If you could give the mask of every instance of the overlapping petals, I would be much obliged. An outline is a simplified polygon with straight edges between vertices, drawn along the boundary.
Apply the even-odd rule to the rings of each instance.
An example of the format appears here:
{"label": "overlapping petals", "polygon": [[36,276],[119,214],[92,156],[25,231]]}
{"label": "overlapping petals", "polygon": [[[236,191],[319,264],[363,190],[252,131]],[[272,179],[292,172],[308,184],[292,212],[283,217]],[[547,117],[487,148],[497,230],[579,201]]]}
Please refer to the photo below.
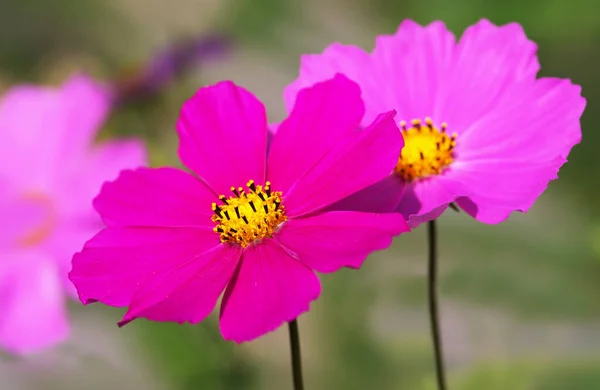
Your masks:
{"label": "overlapping petals", "polygon": [[[220,319],[222,337],[239,342],[252,340],[307,311],[322,289],[314,271],[332,272],[342,267],[358,268],[370,252],[388,247],[393,236],[409,230],[400,214],[383,214],[325,209],[330,205],[386,177],[393,168],[403,142],[391,112],[382,114],[364,130],[360,129],[363,111],[360,88],[344,76],[338,75],[301,92],[291,115],[284,121],[270,143],[268,159],[266,152],[267,127],[264,107],[252,94],[230,82],[224,82],[202,89],[184,105],[178,126],[181,159],[193,173],[170,168],[144,169],[122,172],[117,180],[104,185],[94,204],[108,226],[87,243],[83,250],[74,257],[71,278],[83,303],[99,301],[109,305],[129,307],[121,325],[139,317],[157,321],[200,322],[210,313],[224,291]],[[271,237],[261,237],[244,248],[235,242],[221,241],[211,218],[214,203],[220,203],[218,195],[231,193],[230,187],[244,186],[250,179],[263,186],[269,180],[273,191],[281,191],[286,218]]]}
{"label": "overlapping petals", "polygon": [[439,20],[424,27],[410,20],[403,21],[395,34],[378,36],[373,52],[369,54],[356,47],[333,44],[320,54],[303,56],[298,78],[285,89],[286,101],[293,101],[298,90],[327,78],[333,73],[341,72],[357,82],[362,90],[367,114],[363,119],[363,127],[381,111],[397,110],[397,121],[430,118],[435,126],[447,123],[449,132],[458,134],[452,163],[439,174],[410,181],[387,179],[343,201],[341,205],[373,211],[395,203],[395,210],[403,214],[412,227],[437,217],[454,201],[469,214],[483,223],[497,223],[506,219],[512,211],[527,211],[564,164],[571,148],[582,139],[579,121],[586,104],[579,87],[566,80],[547,78],[535,79],[540,66],[536,53],[537,45],[527,38],[521,26],[515,23],[497,26],[485,19],[466,29],[459,42]]}

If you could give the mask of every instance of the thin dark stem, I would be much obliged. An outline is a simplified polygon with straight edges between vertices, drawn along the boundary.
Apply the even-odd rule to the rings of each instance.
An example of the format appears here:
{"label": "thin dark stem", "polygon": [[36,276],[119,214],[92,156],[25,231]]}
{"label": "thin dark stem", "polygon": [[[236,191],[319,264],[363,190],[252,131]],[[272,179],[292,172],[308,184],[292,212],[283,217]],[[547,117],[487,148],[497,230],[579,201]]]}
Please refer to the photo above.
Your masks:
{"label": "thin dark stem", "polygon": [[440,334],[439,315],[438,311],[437,294],[437,246],[436,227],[435,220],[428,222],[428,292],[429,310],[431,322],[431,330],[435,361],[435,365],[438,388],[438,390],[447,390],[446,385],[442,343]]}
{"label": "thin dark stem", "polygon": [[304,390],[302,371],[301,357],[298,325],[296,319],[288,323],[289,331],[289,335],[291,356],[291,360],[293,380],[294,390]]}

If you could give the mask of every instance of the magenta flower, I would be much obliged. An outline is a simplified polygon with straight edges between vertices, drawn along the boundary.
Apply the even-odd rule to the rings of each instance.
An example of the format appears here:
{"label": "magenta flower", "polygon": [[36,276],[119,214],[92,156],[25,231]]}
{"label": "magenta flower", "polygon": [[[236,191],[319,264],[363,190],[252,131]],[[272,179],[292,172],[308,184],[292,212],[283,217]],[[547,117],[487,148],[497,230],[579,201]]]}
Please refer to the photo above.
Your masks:
{"label": "magenta flower", "polygon": [[110,100],[102,88],[86,77],[75,76],[59,89],[30,86],[18,86],[8,91],[0,101],[0,225],[0,347],[15,353],[34,352],[63,340],[67,337],[69,329],[65,304],[65,293],[76,293],[67,277],[70,267],[72,254],[82,246],[86,238],[102,229],[102,225],[90,203],[105,180],[115,178],[121,168],[138,166],[145,161],[143,146],[137,141],[108,142],[93,147],[93,140],[109,108]]}
{"label": "magenta flower", "polygon": [[323,210],[329,205],[384,178],[395,165],[403,142],[391,112],[380,115],[362,131],[357,130],[365,110],[358,86],[341,75],[300,92],[295,107],[267,148],[267,120],[264,106],[249,92],[228,81],[200,89],[183,107],[177,127],[180,139],[179,156],[193,174],[174,168],[141,169],[123,172],[115,182],[105,184],[94,204],[108,227],[86,243],[84,250],[74,256],[70,276],[84,304],[99,301],[112,306],[129,306],[120,326],[140,317],[152,320],[197,323],[209,315],[224,290],[220,316],[220,329],[225,339],[241,342],[256,338],[299,316],[320,293],[320,283],[314,272],[332,272],[342,267],[358,268],[370,252],[388,247],[392,237],[408,230],[401,215]]}
{"label": "magenta flower", "polygon": [[480,222],[498,223],[506,219],[513,210],[526,212],[557,174],[572,147],[581,140],[580,120],[586,101],[580,95],[581,88],[567,80],[552,78],[535,78],[539,68],[535,44],[529,40],[516,22],[497,27],[485,19],[468,28],[458,43],[442,22],[434,22],[424,27],[406,19],[395,35],[378,37],[373,52],[369,54],[354,46],[332,44],[321,55],[303,55],[299,78],[285,89],[286,105],[291,107],[299,90],[339,72],[354,80],[361,86],[366,109],[363,125],[368,124],[379,112],[396,109],[405,143],[392,174],[375,186],[343,202],[344,206],[362,204],[363,210],[396,209],[408,219],[411,226],[437,218],[453,202]]}

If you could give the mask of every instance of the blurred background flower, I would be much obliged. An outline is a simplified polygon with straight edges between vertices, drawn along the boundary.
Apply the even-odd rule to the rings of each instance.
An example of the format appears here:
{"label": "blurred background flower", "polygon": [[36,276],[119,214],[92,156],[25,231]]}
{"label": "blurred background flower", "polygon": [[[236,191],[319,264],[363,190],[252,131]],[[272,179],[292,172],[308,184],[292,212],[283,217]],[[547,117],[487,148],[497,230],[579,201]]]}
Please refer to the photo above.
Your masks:
{"label": "blurred background flower", "polygon": [[[158,52],[183,41],[199,41],[216,33],[226,35],[233,45],[228,55],[197,62],[144,99],[133,99],[117,108],[99,138],[133,134],[148,139],[152,165],[175,165],[177,144],[173,129],[182,103],[202,85],[229,78],[255,92],[269,109],[271,123],[285,118],[282,89],[297,77],[300,54],[320,52],[333,41],[359,45],[370,52],[375,35],[394,32],[403,18],[413,18],[421,24],[441,18],[456,35],[484,16],[497,24],[521,22],[528,36],[538,44],[542,76],[569,78],[583,87],[588,104],[582,120],[583,142],[574,148],[560,174],[527,215],[515,215],[499,226],[483,226],[462,213],[446,213],[439,221],[443,327],[451,390],[495,390],[596,389],[600,387],[600,240],[598,232],[600,203],[596,202],[600,161],[597,157],[600,87],[598,5],[588,0],[519,2],[385,0],[364,1],[354,0],[181,0],[175,4],[159,0],[84,0],[69,2],[62,0],[3,0],[0,4],[0,89],[21,81],[58,84],[74,70],[83,69],[102,80],[123,80],[124,69],[147,69]],[[242,347],[221,341],[214,321],[192,327],[138,321],[120,330],[113,325],[123,315],[123,310],[72,305],[73,335],[65,345],[24,360],[5,360],[0,363],[1,389],[131,389],[278,389],[290,386],[287,334],[285,329]],[[433,389],[433,369],[425,302],[424,228],[397,239],[391,251],[371,256],[360,273],[349,270],[322,277],[325,292],[309,315],[300,319],[307,389]]]}
{"label": "blurred background flower", "polygon": [[105,88],[86,76],[74,75],[58,88],[21,85],[9,89],[0,100],[0,184],[3,188],[3,209],[0,273],[0,346],[11,352],[20,353],[36,352],[66,339],[70,333],[66,310],[66,295],[75,296],[74,288],[66,277],[71,265],[72,252],[80,249],[87,239],[101,229],[103,223],[93,210],[91,202],[105,180],[114,179],[121,169],[145,164],[145,149],[140,140],[112,141],[93,146],[94,138],[109,112],[112,98]]}

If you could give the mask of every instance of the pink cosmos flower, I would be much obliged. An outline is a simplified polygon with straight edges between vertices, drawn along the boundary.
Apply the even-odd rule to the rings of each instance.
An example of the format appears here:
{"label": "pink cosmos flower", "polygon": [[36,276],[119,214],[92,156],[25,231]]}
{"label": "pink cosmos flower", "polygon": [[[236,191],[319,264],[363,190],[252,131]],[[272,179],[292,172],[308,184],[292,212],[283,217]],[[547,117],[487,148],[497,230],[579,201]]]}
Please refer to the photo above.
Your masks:
{"label": "pink cosmos flower", "polygon": [[138,166],[145,161],[143,145],[137,141],[108,142],[93,147],[93,140],[109,108],[110,99],[103,89],[85,76],[79,75],[70,79],[59,89],[30,86],[20,86],[10,89],[0,101],[0,236],[0,347],[15,353],[33,352],[66,339],[69,330],[65,304],[65,293],[75,292],[67,277],[72,254],[82,246],[86,238],[103,228],[101,222],[94,212],[91,202],[104,180],[115,178],[121,168]]}
{"label": "pink cosmos flower", "polygon": [[123,172],[115,182],[105,184],[94,204],[108,227],[87,242],[83,250],[74,256],[70,276],[84,304],[99,301],[112,306],[129,306],[120,326],[138,318],[153,320],[198,323],[210,313],[224,290],[220,315],[220,328],[224,338],[238,342],[252,340],[299,316],[320,293],[320,283],[314,271],[328,273],[343,267],[358,268],[370,252],[388,247],[392,237],[409,230],[401,215],[342,211],[324,212],[325,207],[384,178],[395,165],[403,142],[391,112],[380,115],[362,131],[357,129],[365,111],[358,86],[342,75],[299,92],[296,104],[267,148],[267,120],[264,106],[249,92],[228,81],[200,89],[183,107],[177,127],[180,139],[179,156],[192,173],[172,168],[142,169]]}
{"label": "pink cosmos flower", "polygon": [[299,90],[340,72],[357,82],[361,87],[367,111],[361,124],[366,125],[380,112],[395,108],[405,143],[392,174],[378,184],[343,202],[343,206],[360,205],[365,209],[376,210],[396,209],[408,219],[411,226],[437,218],[453,202],[479,221],[486,223],[500,223],[514,210],[526,212],[557,174],[572,147],[581,140],[580,120],[586,101],[580,95],[581,88],[568,80],[553,78],[535,78],[539,68],[536,45],[528,39],[520,26],[515,23],[497,27],[485,19],[468,28],[458,42],[442,22],[434,22],[424,27],[407,19],[400,26],[396,34],[377,37],[373,52],[369,54],[356,47],[334,43],[321,54],[302,56],[299,78],[285,89],[286,105],[291,107]]}

